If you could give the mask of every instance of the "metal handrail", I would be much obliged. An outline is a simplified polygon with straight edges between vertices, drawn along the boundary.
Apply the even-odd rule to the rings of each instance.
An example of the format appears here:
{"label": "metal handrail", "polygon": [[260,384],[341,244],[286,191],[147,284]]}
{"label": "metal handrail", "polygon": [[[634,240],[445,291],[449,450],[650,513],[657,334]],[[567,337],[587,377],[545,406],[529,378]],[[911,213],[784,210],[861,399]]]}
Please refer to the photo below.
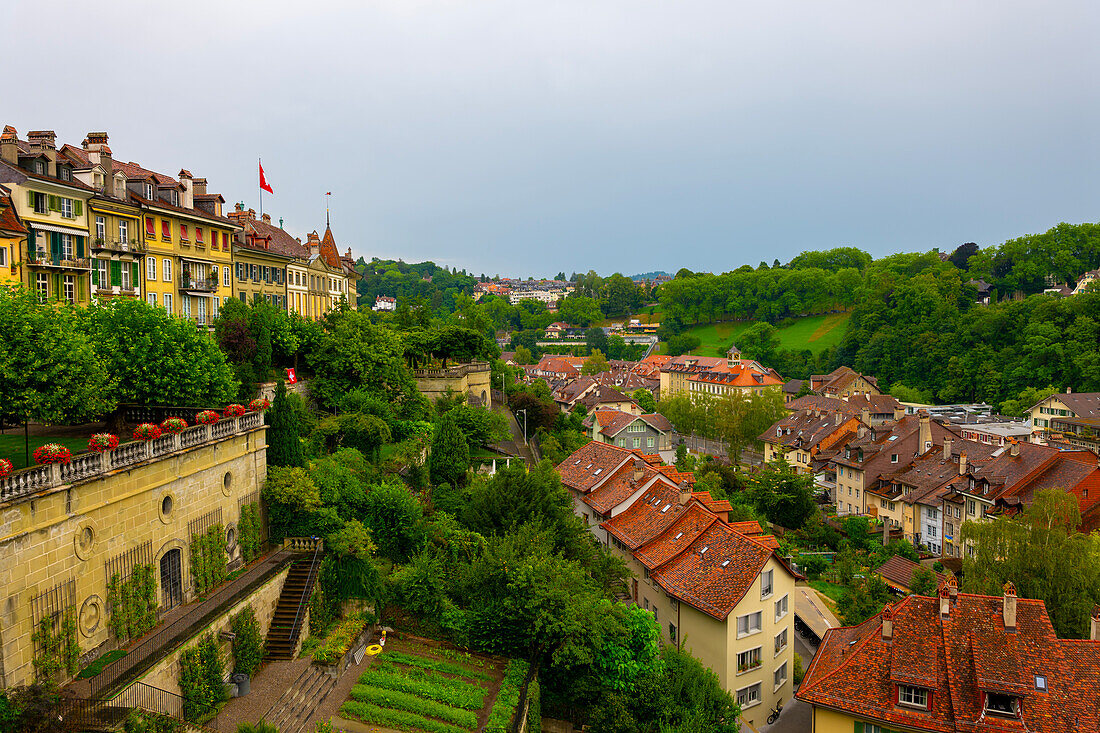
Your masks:
{"label": "metal handrail", "polygon": [[305,589],[299,601],[295,619],[290,631],[289,640],[291,644],[295,643],[300,632],[299,623],[301,616],[303,605],[310,594],[315,576],[317,561],[321,548],[321,544],[319,541],[315,546],[314,552],[309,573],[306,580]]}
{"label": "metal handrail", "polygon": [[96,719],[106,708],[116,708],[124,710],[137,709],[150,713],[166,716],[185,723],[190,727],[217,731],[213,728],[187,720],[183,713],[184,703],[190,703],[200,707],[211,722],[216,716],[217,708],[201,701],[191,700],[181,695],[137,681],[130,685],[117,695],[75,699],[61,715],[63,721],[70,730],[80,730],[97,723]]}

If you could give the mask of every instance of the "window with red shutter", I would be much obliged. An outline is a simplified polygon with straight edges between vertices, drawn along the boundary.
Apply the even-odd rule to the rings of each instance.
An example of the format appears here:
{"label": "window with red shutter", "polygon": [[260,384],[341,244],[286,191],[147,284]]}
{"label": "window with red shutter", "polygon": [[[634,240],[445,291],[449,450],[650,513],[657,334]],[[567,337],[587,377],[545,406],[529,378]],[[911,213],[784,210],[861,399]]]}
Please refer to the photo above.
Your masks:
{"label": "window with red shutter", "polygon": [[171,230],[169,221],[165,220],[162,220],[162,238],[165,240],[169,240],[171,236]]}
{"label": "window with red shutter", "polygon": [[184,224],[180,224],[180,236],[181,240],[188,240],[188,226]]}
{"label": "window with red shutter", "polygon": [[197,243],[203,243],[204,239],[204,235],[202,227],[196,227],[195,236]]}
{"label": "window with red shutter", "polygon": [[145,219],[146,227],[146,232],[147,236],[151,237],[155,236],[155,221],[152,217],[148,217]]}
{"label": "window with red shutter", "polygon": [[223,249],[228,250],[229,246],[228,241],[228,233],[223,232],[221,236]]}

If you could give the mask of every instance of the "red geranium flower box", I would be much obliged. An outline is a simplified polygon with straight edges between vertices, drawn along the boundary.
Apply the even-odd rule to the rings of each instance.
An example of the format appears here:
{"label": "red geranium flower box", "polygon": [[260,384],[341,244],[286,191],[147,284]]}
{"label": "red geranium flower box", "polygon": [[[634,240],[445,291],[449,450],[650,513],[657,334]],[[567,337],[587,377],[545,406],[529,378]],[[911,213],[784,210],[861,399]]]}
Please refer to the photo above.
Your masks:
{"label": "red geranium flower box", "polygon": [[119,438],[115,435],[107,433],[100,433],[98,434],[93,434],[89,440],[88,447],[89,451],[98,452],[113,450],[119,446]]}
{"label": "red geranium flower box", "polygon": [[178,434],[188,427],[187,423],[183,418],[175,417],[171,417],[161,421],[160,428],[163,433],[171,435]]}
{"label": "red geranium flower box", "polygon": [[246,410],[241,404],[231,404],[224,408],[223,413],[225,417],[239,417],[245,414]]}
{"label": "red geranium flower box", "polygon": [[197,414],[195,419],[197,423],[205,425],[214,425],[220,418],[219,414],[212,410],[203,410]]}
{"label": "red geranium flower box", "polygon": [[249,402],[248,409],[251,411],[264,411],[270,407],[270,401],[265,398],[256,398]]}
{"label": "red geranium flower box", "polygon": [[33,453],[35,461],[40,464],[59,464],[71,462],[71,453],[69,449],[62,445],[54,443],[48,443],[36,449]]}
{"label": "red geranium flower box", "polygon": [[151,441],[161,437],[162,432],[160,427],[151,423],[141,423],[133,432],[133,439],[139,441]]}
{"label": "red geranium flower box", "polygon": [[7,459],[0,459],[0,478],[7,477],[11,473],[13,469],[13,465],[11,461]]}

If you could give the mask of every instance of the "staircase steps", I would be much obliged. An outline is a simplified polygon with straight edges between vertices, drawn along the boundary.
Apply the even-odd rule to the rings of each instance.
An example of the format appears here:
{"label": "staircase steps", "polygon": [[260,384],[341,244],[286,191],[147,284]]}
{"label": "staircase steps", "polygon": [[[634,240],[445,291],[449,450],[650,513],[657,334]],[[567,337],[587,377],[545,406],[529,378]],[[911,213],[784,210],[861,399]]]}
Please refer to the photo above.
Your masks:
{"label": "staircase steps", "polygon": [[307,725],[318,707],[323,703],[336,684],[336,680],[326,674],[314,665],[309,665],[299,676],[291,686],[272,706],[264,716],[263,720],[274,726],[282,733],[308,733]]}
{"label": "staircase steps", "polygon": [[[311,558],[303,558],[294,562],[289,571],[285,581],[269,628],[265,645],[265,660],[289,660],[293,658],[309,598],[315,578],[311,578]],[[298,633],[294,633],[294,624],[297,617],[299,625]]]}

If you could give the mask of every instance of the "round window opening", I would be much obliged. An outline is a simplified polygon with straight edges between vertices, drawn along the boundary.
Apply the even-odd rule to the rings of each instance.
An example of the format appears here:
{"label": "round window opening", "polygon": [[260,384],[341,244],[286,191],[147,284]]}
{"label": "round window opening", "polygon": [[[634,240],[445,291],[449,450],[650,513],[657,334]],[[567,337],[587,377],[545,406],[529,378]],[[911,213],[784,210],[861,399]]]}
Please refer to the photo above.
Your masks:
{"label": "round window opening", "polygon": [[173,498],[169,495],[163,497],[161,511],[164,516],[170,515],[173,508]]}
{"label": "round window opening", "polygon": [[94,535],[93,530],[89,527],[85,527],[81,533],[80,542],[82,548],[87,549],[91,547],[94,541]]}
{"label": "round window opening", "polygon": [[227,491],[231,487],[232,483],[232,473],[227,471],[223,478],[223,486]]}

